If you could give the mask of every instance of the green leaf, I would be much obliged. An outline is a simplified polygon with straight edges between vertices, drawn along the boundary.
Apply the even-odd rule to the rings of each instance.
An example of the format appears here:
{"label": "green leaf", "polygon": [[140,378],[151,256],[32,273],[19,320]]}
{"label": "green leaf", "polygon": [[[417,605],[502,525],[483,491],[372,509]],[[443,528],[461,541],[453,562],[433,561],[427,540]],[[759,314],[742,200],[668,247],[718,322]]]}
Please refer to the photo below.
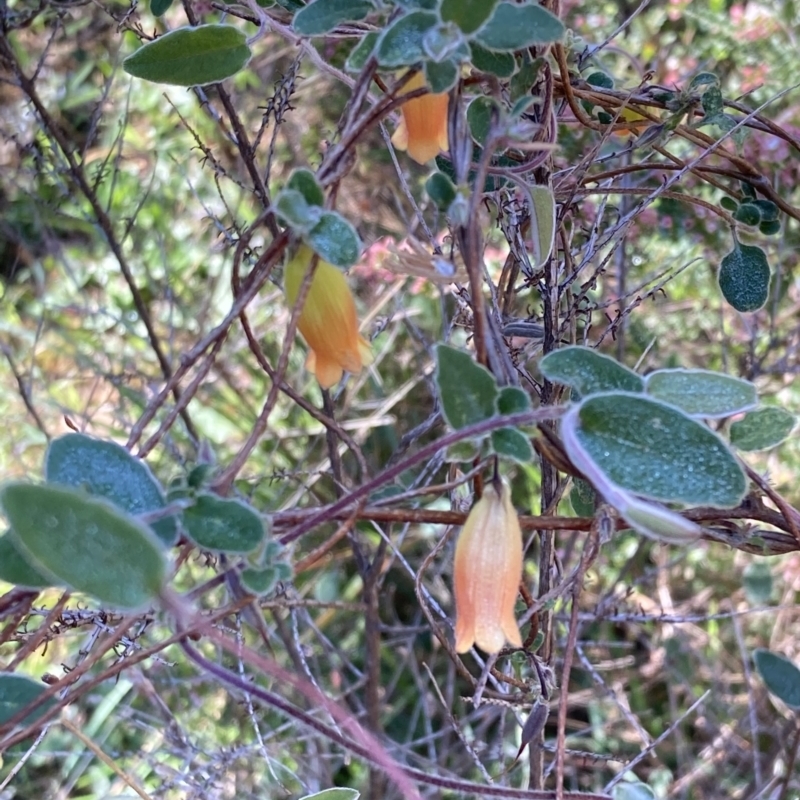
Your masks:
{"label": "green leaf", "polygon": [[155,17],[161,16],[169,9],[172,4],[173,0],[151,0],[150,5],[150,11]]}
{"label": "green leaf", "polygon": [[477,31],[491,16],[499,0],[441,0],[440,13],[442,20],[453,22],[466,34],[471,34]]}
{"label": "green leaf", "polygon": [[749,413],[742,419],[731,424],[730,431],[730,443],[738,449],[747,452],[769,449],[776,446],[785,440],[790,435],[796,424],[797,418],[792,414],[779,407],[768,406],[757,409]]}
{"label": "green leaf", "polygon": [[754,660],[756,668],[761,676],[768,690],[792,709],[800,709],[800,670],[789,659],[765,649],[757,649],[754,653]]}
{"label": "green leaf", "polygon": [[719,78],[714,73],[708,72],[700,72],[691,81],[689,85],[689,90],[695,90],[706,91],[710,87],[719,86]]}
{"label": "green leaf", "polygon": [[162,588],[166,575],[166,565],[161,544],[149,528],[117,510],[104,501],[92,499],[77,490],[49,485],[39,486],[21,483],[10,483],[0,489],[0,500],[11,526],[16,544],[25,557],[38,570],[77,590],[94,596],[101,602],[117,608],[140,608],[154,599]]}
{"label": "green leaf", "polygon": [[491,18],[476,36],[476,40],[482,45],[490,50],[507,51],[516,51],[535,45],[546,44],[562,40],[565,30],[564,25],[555,15],[538,5],[519,5],[509,2],[501,2],[497,6]]}
{"label": "green leaf", "polygon": [[314,174],[311,170],[304,168],[297,168],[292,173],[287,183],[286,188],[300,192],[309,206],[322,206],[325,200],[323,191],[318,183]]}
{"label": "green leaf", "polygon": [[469,53],[465,38],[461,31],[453,23],[440,23],[426,31],[423,37],[423,48],[428,58],[437,63],[456,56],[459,52],[463,53],[464,58],[468,57]]}
{"label": "green leaf", "polygon": [[534,185],[529,187],[532,203],[530,211],[531,243],[530,261],[534,269],[540,269],[549,259],[553,249],[555,238],[556,216],[556,206],[553,191],[546,185]]}
{"label": "green leaf", "polygon": [[292,575],[292,567],[285,562],[277,562],[271,566],[260,569],[251,568],[243,570],[240,577],[243,585],[249,592],[262,597],[272,592],[279,582],[289,580]]}
{"label": "green leaf", "polygon": [[701,101],[705,116],[709,119],[723,113],[723,98],[719,86],[711,86],[703,93]]}
{"label": "green leaf", "polygon": [[[584,400],[565,417],[562,427],[573,426],[570,431],[579,450],[575,460],[585,461],[584,455],[611,482],[644,497],[670,502],[721,507],[735,507],[744,495],[747,485],[743,470],[722,439],[706,426],[673,407],[641,395],[614,392],[592,396]],[[582,469],[588,478],[597,486],[593,475]]]}
{"label": "green leaf", "polygon": [[476,143],[482,146],[484,145],[490,133],[493,118],[500,119],[500,110],[495,102],[492,98],[485,96],[477,96],[469,105],[467,111],[467,120],[472,137]]}
{"label": "green leaf", "polygon": [[425,11],[413,11],[398,19],[381,34],[377,47],[377,56],[380,64],[385,67],[397,67],[414,64],[427,59],[423,44],[424,35],[430,29],[437,25],[438,19],[435,14]]}
{"label": "green leaf", "polygon": [[448,176],[441,172],[437,171],[430,175],[426,182],[425,187],[427,193],[436,205],[442,211],[446,211],[456,196],[456,188]]}
{"label": "green leaf", "polygon": [[720,289],[725,299],[732,307],[741,312],[751,312],[759,309],[765,304],[769,294],[770,270],[765,253],[761,248],[740,244],[737,240],[732,251],[723,257],[718,275]]}
{"label": "green leaf", "polygon": [[592,486],[587,482],[580,478],[573,478],[573,483],[570,490],[569,499],[573,510],[577,516],[586,517],[592,517],[595,512],[597,495]]}
{"label": "green leaf", "polygon": [[769,602],[772,596],[773,586],[772,572],[769,564],[763,561],[753,561],[748,564],[743,573],[743,585],[748,602],[752,605],[763,605]]}
{"label": "green leaf", "polygon": [[524,412],[531,408],[531,403],[529,395],[521,389],[516,387],[506,386],[501,389],[496,400],[496,404],[499,414],[506,415]]}
{"label": "green leaf", "polygon": [[301,191],[291,188],[285,188],[279,192],[275,200],[275,210],[284,222],[299,232],[306,233],[320,223],[323,213],[319,205],[310,205]]}
{"label": "green leaf", "polygon": [[348,268],[358,261],[362,247],[361,241],[353,226],[343,217],[339,213],[332,211],[327,211],[322,214],[319,222],[308,233],[305,238],[314,251],[324,260],[341,268]]}
{"label": "green leaf", "polygon": [[447,449],[445,455],[445,460],[449,463],[469,463],[480,457],[482,453],[482,441],[477,439],[465,439],[450,445]]}
{"label": "green leaf", "polygon": [[641,393],[644,389],[644,382],[641,377],[611,358],[586,347],[578,346],[569,346],[550,353],[543,357],[539,363],[540,371],[551,381],[562,383],[575,389],[584,397],[594,393],[615,390]]}
{"label": "green leaf", "polygon": [[652,789],[646,784],[639,782],[624,782],[618,784],[614,787],[612,796],[614,800],[655,800],[655,795]]}
{"label": "green leaf", "polygon": [[758,402],[756,387],[748,381],[715,372],[703,370],[667,369],[650,373],[645,380],[645,389],[647,394],[681,409],[691,416],[707,418],[723,418],[755,407]]}
{"label": "green leaf", "polygon": [[360,794],[357,790],[346,788],[331,788],[309,795],[305,796],[299,800],[359,800]]}
{"label": "green leaf", "polygon": [[593,72],[586,77],[586,81],[589,85],[606,89],[613,89],[615,85],[613,78],[607,73],[599,70]]}
{"label": "green leaf", "polygon": [[318,36],[329,32],[344,22],[358,21],[366,17],[373,9],[372,3],[367,0],[315,0],[296,13],[292,25],[294,29],[300,36]]}
{"label": "green leaf", "polygon": [[759,225],[762,219],[760,209],[753,203],[749,203],[745,202],[740,205],[733,214],[735,220],[745,225],[753,227]]}
{"label": "green leaf", "polygon": [[773,222],[779,220],[779,207],[773,202],[766,199],[755,199],[751,204],[759,209],[762,221],[767,222]]}
{"label": "green leaf", "polygon": [[730,212],[735,212],[739,205],[735,199],[728,196],[723,196],[720,201],[720,204],[722,208]]}
{"label": "green leaf", "polygon": [[772,221],[764,221],[759,226],[760,233],[768,236],[778,234],[781,230],[781,223],[777,220]]}
{"label": "green leaf", "polygon": [[245,33],[235,27],[227,25],[202,25],[195,27],[184,27],[168,33],[145,45],[123,61],[124,70],[135,77],[157,83],[185,86],[193,86],[219,82],[239,72],[248,62],[251,56]]}
{"label": "green leaf", "polygon": [[499,78],[507,78],[514,74],[516,66],[514,58],[511,54],[494,52],[488,50],[475,42],[470,42],[471,57],[471,61],[474,67],[480,71],[485,73],[492,74]]}
{"label": "green leaf", "polygon": [[544,62],[544,58],[537,58],[530,62],[524,64],[513,77],[510,83],[509,89],[511,101],[515,102],[523,97],[529,95],[535,83],[537,82],[541,68]]}
{"label": "green leaf", "polygon": [[28,563],[15,544],[13,534],[7,533],[0,538],[0,580],[19,586],[35,589],[41,589],[50,587],[54,585],[52,580],[44,576]]}
{"label": "green leaf", "polygon": [[436,346],[437,358],[436,382],[442,402],[444,418],[452,428],[459,429],[492,417],[496,414],[495,402],[498,392],[494,379],[485,367],[479,365],[466,353],[443,344]]}
{"label": "green leaf", "polygon": [[424,62],[424,70],[427,84],[433,94],[442,94],[447,92],[457,83],[459,76],[459,68],[457,63],[452,60],[446,60],[439,63],[431,61]]}
{"label": "green leaf", "polygon": [[203,493],[196,498],[195,504],[184,510],[182,519],[187,535],[201,548],[220,552],[235,553],[249,553],[263,543],[266,532],[263,520],[251,507],[237,500],[221,498],[212,494]]}
{"label": "green leaf", "polygon": [[[166,503],[162,488],[145,463],[140,459],[134,457],[123,447],[113,442],[99,440],[81,433],[70,433],[50,442],[45,458],[45,478],[47,482],[82,488],[93,495],[105,498],[124,511],[134,516],[155,512],[165,507]],[[165,545],[172,545],[177,537],[176,519],[169,515],[149,525]]]}
{"label": "green leaf", "polygon": [[371,32],[366,34],[350,53],[345,64],[345,69],[347,72],[356,73],[360,72],[375,49],[375,45],[378,39],[378,33]]}
{"label": "green leaf", "polygon": [[492,432],[491,437],[492,447],[497,455],[510,458],[520,463],[530,463],[533,459],[533,451],[528,437],[515,428],[507,427]]}
{"label": "green leaf", "polygon": [[[47,686],[22,675],[5,673],[0,673],[0,725],[4,725],[9,720],[29,705],[47,690]],[[21,727],[27,726],[43,715],[54,704],[55,700],[50,698],[25,717],[20,723]]]}

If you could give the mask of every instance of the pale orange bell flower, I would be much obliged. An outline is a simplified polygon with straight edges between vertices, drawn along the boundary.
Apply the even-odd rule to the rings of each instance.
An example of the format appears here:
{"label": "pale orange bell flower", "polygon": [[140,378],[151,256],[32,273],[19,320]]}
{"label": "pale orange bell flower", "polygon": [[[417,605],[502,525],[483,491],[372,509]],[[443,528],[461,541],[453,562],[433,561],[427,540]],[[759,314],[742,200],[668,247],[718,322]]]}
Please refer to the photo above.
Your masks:
{"label": "pale orange bell flower", "polygon": [[[407,151],[410,157],[420,164],[425,164],[441,152],[448,150],[448,94],[429,94],[409,100],[401,106],[402,120],[391,139],[393,145],[400,150]],[[412,77],[401,90],[401,96],[426,85],[423,73],[419,72]]]}
{"label": "pale orange bell flower", "polygon": [[[312,279],[298,322],[298,326],[310,349],[306,365],[324,389],[330,388],[340,380],[345,370],[355,374],[373,361],[369,344],[359,333],[357,316],[354,299],[342,271],[320,258]],[[289,306],[295,306],[304,278],[311,266],[314,253],[307,245],[301,245],[296,254],[286,265],[284,275],[284,285]]]}
{"label": "pale orange bell flower", "polygon": [[455,648],[458,653],[465,653],[475,644],[487,653],[497,653],[508,641],[512,646],[521,647],[522,641],[514,610],[515,603],[522,577],[523,561],[522,535],[518,517],[511,502],[510,492],[506,484],[498,479],[486,486],[483,495],[470,512],[457,542],[454,561],[454,583],[456,610]]}

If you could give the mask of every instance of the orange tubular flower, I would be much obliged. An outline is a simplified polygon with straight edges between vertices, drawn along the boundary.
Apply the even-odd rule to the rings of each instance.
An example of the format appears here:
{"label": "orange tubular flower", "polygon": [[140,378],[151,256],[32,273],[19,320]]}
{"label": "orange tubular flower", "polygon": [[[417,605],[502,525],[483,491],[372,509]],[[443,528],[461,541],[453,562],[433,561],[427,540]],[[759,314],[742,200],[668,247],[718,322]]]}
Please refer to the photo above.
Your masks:
{"label": "orange tubular flower", "polygon": [[[420,164],[425,164],[441,152],[448,150],[448,138],[447,123],[449,98],[447,94],[428,94],[408,101],[401,106],[402,121],[390,140],[397,149],[407,151],[410,157]],[[421,72],[410,79],[400,92],[406,94],[427,85]]]}
{"label": "orange tubular flower", "polygon": [[517,515],[512,505],[508,487],[499,480],[486,486],[483,496],[471,510],[456,545],[454,564],[454,582],[456,609],[455,648],[458,653],[465,653],[475,644],[487,653],[496,653],[508,642],[519,648],[523,644],[513,609],[522,577],[523,552],[521,531]]}
{"label": "orange tubular flower", "polygon": [[[369,344],[359,333],[355,303],[346,280],[341,271],[332,265],[320,259],[312,280],[298,323],[299,329],[311,349],[305,365],[316,377],[321,386],[325,389],[332,387],[341,379],[344,370],[356,374],[373,361]],[[284,283],[288,303],[293,306],[297,300],[305,276],[311,265],[313,252],[307,245],[301,245],[297,253],[285,266]]]}

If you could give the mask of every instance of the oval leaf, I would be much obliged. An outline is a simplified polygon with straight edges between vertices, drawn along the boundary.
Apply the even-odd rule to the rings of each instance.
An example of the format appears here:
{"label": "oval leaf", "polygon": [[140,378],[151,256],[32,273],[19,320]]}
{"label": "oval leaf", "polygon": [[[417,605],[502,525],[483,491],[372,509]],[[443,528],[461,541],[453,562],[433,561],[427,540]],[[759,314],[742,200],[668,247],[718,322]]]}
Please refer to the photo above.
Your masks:
{"label": "oval leaf", "polygon": [[476,36],[478,43],[491,50],[506,51],[520,50],[533,45],[550,43],[560,41],[563,37],[565,29],[563,24],[555,15],[538,5],[519,5],[509,2],[502,2],[496,8],[491,18]]}
{"label": "oval leaf", "polygon": [[470,43],[471,55],[471,60],[474,67],[482,72],[492,74],[500,78],[507,78],[514,74],[516,68],[516,64],[514,58],[511,54],[495,52],[486,49],[475,42]]}
{"label": "oval leaf", "polygon": [[446,211],[456,197],[456,188],[448,176],[441,172],[436,171],[426,181],[425,188],[427,193],[441,211]]}
{"label": "oval leaf", "polygon": [[261,544],[266,533],[264,524],[260,516],[247,505],[237,500],[225,499],[209,494],[200,494],[193,505],[183,511],[183,524],[187,534],[200,548],[222,552],[249,553]]}
{"label": "oval leaf", "polygon": [[275,209],[278,215],[290,226],[299,232],[305,233],[309,231],[321,221],[323,213],[318,205],[310,205],[302,192],[293,188],[286,188],[281,190],[275,200]]}
{"label": "oval leaf", "polygon": [[292,173],[287,183],[287,189],[298,191],[302,194],[307,204],[311,206],[322,206],[325,200],[323,192],[313,172],[305,168],[297,168]]}
{"label": "oval leaf", "polygon": [[436,382],[442,402],[443,413],[448,424],[456,430],[492,417],[496,414],[495,402],[498,392],[494,379],[486,368],[478,364],[466,353],[440,343],[436,348],[437,354]]}
{"label": "oval leaf", "polygon": [[520,463],[530,463],[533,459],[533,451],[528,437],[518,430],[510,427],[500,429],[492,432],[491,438],[492,446],[496,454],[502,456],[510,458]]}
{"label": "oval leaf", "polygon": [[459,65],[453,60],[444,60],[439,63],[431,61],[427,61],[424,66],[426,82],[432,93],[439,94],[448,92],[457,82],[459,75]]}
{"label": "oval leaf", "polygon": [[348,268],[357,262],[361,252],[362,244],[360,239],[354,228],[346,219],[336,212],[326,211],[321,216],[320,220],[306,235],[307,242],[322,259],[340,268]]}
{"label": "oval leaf", "polygon": [[384,31],[377,46],[377,56],[380,64],[386,67],[396,67],[413,64],[426,59],[426,54],[424,48],[424,34],[438,23],[438,19],[435,14],[425,11],[414,11],[402,17]]}
{"label": "oval leaf", "polygon": [[556,210],[555,198],[551,189],[543,184],[529,187],[532,203],[530,222],[531,230],[531,264],[534,269],[540,269],[548,260],[552,252],[555,234]]}
{"label": "oval leaf", "polygon": [[768,297],[770,281],[770,270],[765,253],[761,248],[741,244],[736,242],[733,250],[722,259],[718,275],[720,289],[725,299],[732,307],[741,312],[751,312],[759,309],[765,304]]}
{"label": "oval leaf", "polygon": [[644,382],[641,377],[611,358],[588,348],[579,346],[569,346],[550,353],[543,357],[539,363],[540,370],[548,379],[571,387],[584,396],[599,392],[617,390],[631,392],[643,392]]}
{"label": "oval leaf", "polygon": [[646,377],[645,384],[647,394],[681,409],[691,416],[709,418],[723,418],[756,406],[758,401],[756,387],[748,381],[715,372],[702,370],[668,369],[653,372]]}
{"label": "oval leaf", "polygon": [[123,68],[131,75],[152,82],[183,86],[195,86],[218,82],[239,72],[249,61],[251,54],[245,34],[237,28],[227,25],[202,25],[195,27],[184,27],[168,33],[145,45],[123,61]]}
{"label": "oval leaf", "polygon": [[754,653],[754,659],[755,665],[768,690],[787,705],[794,709],[800,709],[800,671],[793,662],[786,658],[765,649],[757,649]]}
{"label": "oval leaf", "polygon": [[673,407],[640,395],[617,393],[606,393],[587,398],[573,412],[576,425],[574,433],[576,443],[596,467],[615,484],[637,494],[656,500],[723,507],[735,507],[745,494],[746,480],[741,467],[722,439],[706,426]]}
{"label": "oval leaf", "polygon": [[[21,675],[2,673],[0,677],[0,725],[4,725],[9,720],[33,702],[47,689],[46,685]],[[54,703],[54,699],[48,699],[23,719],[19,725],[26,726],[45,713]]]}
{"label": "oval leaf", "polygon": [[442,0],[440,8],[441,20],[453,22],[466,34],[475,33],[489,18],[493,12],[498,0]]}
{"label": "oval leaf", "polygon": [[763,561],[752,561],[745,569],[743,573],[743,582],[746,598],[749,603],[756,606],[763,605],[770,601],[773,590],[772,572],[769,564]]}
{"label": "oval leaf", "polygon": [[749,413],[742,419],[731,424],[730,431],[730,440],[732,445],[743,451],[749,452],[769,449],[781,443],[790,435],[796,424],[797,420],[795,416],[781,408],[775,407],[763,407]]}
{"label": "oval leaf", "polygon": [[[165,507],[166,502],[160,485],[144,462],[134,457],[123,447],[113,442],[98,440],[80,433],[71,433],[50,442],[45,459],[45,477],[48,482],[83,488],[91,494],[106,498],[124,511],[134,516],[150,513]],[[153,523],[151,527],[159,538],[167,545],[173,544],[177,536],[175,517],[166,517]]]}
{"label": "oval leaf", "polygon": [[347,59],[345,66],[346,72],[356,73],[360,72],[373,52],[379,35],[375,32],[371,32],[366,34],[358,44],[353,49]]}
{"label": "oval leaf", "polygon": [[0,501],[11,525],[16,544],[36,569],[79,591],[93,595],[102,602],[118,608],[140,608],[157,596],[165,579],[166,565],[161,545],[149,528],[115,509],[106,502],[89,498],[78,490],[48,485],[40,486],[13,482],[0,489]]}
{"label": "oval leaf", "polygon": [[295,31],[302,36],[316,36],[324,34],[334,29],[342,23],[361,20],[367,16],[373,7],[369,0],[316,0],[300,10],[295,16],[292,24]]}
{"label": "oval leaf", "polygon": [[340,787],[325,790],[309,795],[305,796],[299,800],[358,800],[361,794],[355,789]]}
{"label": "oval leaf", "polygon": [[54,582],[37,571],[24,557],[15,544],[13,535],[7,533],[0,538],[0,580],[19,586],[34,589],[41,589],[53,586]]}

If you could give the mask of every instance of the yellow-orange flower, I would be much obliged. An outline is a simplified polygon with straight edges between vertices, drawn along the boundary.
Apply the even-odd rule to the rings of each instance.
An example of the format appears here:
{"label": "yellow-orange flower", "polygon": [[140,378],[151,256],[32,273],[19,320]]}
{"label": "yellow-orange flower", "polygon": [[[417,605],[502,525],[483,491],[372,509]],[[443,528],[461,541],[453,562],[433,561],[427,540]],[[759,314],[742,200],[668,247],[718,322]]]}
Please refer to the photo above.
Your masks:
{"label": "yellow-orange flower", "polygon": [[455,648],[458,653],[466,652],[475,644],[487,653],[496,653],[508,642],[519,648],[523,644],[513,609],[522,576],[523,555],[522,536],[518,517],[512,505],[508,487],[499,480],[486,486],[483,496],[471,510],[457,542],[454,563],[454,582],[456,609]]}
{"label": "yellow-orange flower", "polygon": [[[419,163],[424,164],[440,153],[448,149],[448,132],[447,128],[448,106],[448,94],[428,94],[423,96],[409,100],[401,106],[402,120],[391,140],[396,149],[407,151],[410,157]],[[425,86],[424,75],[420,72],[413,76],[403,88],[400,94],[405,94]]]}
{"label": "yellow-orange flower", "polygon": [[[369,344],[359,333],[355,303],[346,280],[341,271],[332,265],[320,259],[311,282],[298,322],[299,329],[311,349],[305,365],[316,377],[322,387],[327,389],[336,384],[342,377],[344,370],[356,374],[373,361]],[[285,266],[284,283],[288,303],[293,306],[298,298],[304,278],[311,265],[313,252],[307,245],[301,245],[296,254]]]}

